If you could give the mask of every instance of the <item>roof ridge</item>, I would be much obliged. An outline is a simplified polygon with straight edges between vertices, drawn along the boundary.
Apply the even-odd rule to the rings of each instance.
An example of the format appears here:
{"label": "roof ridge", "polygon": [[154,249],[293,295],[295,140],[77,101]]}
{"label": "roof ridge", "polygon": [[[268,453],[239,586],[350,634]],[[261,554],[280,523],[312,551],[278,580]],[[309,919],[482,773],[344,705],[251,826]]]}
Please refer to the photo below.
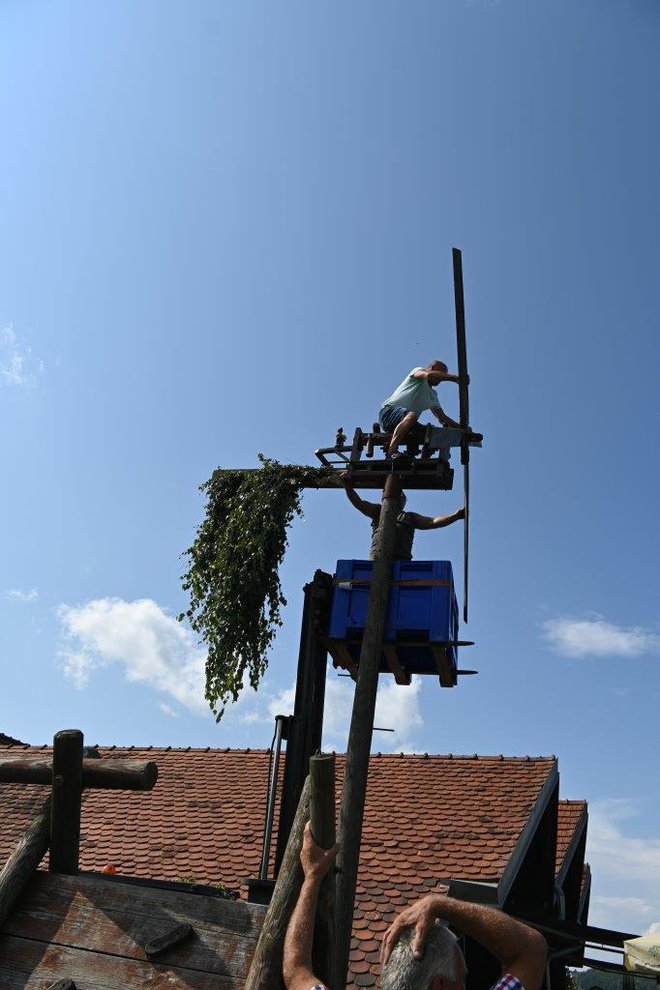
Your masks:
{"label": "roof ridge", "polygon": [[[393,753],[371,752],[370,758],[383,759],[430,760],[467,760],[481,762],[517,762],[526,763],[556,761],[556,754],[535,756],[525,755],[483,754],[427,753]],[[269,748],[251,747],[240,748],[226,747],[161,746],[132,744],[128,745],[95,743],[86,745],[90,748],[97,748],[104,751],[117,751],[128,752],[135,751],[161,753],[169,752],[180,753],[190,752],[195,753],[270,753]],[[52,749],[51,744],[18,744],[3,746],[3,750],[41,750]],[[580,799],[563,799],[565,803],[580,803]],[[346,754],[332,751],[333,754],[345,759]]]}

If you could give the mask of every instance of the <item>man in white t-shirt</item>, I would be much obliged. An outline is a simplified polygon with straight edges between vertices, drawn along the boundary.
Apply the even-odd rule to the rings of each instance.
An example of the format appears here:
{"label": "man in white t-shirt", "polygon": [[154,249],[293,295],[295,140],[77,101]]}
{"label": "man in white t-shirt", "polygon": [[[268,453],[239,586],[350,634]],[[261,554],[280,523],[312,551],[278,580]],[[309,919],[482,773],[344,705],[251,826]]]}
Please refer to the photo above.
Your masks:
{"label": "man in white t-shirt", "polygon": [[[496,909],[447,897],[447,888],[439,887],[437,891],[418,900],[400,913],[383,936],[381,984],[382,990],[464,990],[467,968],[455,936],[447,929],[447,923],[478,942],[501,963],[502,976],[491,990],[540,990],[545,972],[548,945],[539,933]],[[284,944],[283,975],[287,990],[328,990],[314,974],[312,967],[312,947],[316,910],[321,882],[331,867],[339,847],[323,850],[314,842],[308,822],[304,834],[301,857],[304,879],[298,900],[290,919]]]}
{"label": "man in white t-shirt", "polygon": [[459,376],[448,373],[447,365],[440,361],[433,361],[427,368],[414,368],[388,398],[384,400],[379,413],[379,421],[385,432],[394,432],[389,447],[389,457],[397,457],[399,445],[417,422],[419,415],[429,409],[444,427],[460,428],[460,424],[448,417],[443,411],[433,387],[444,381],[459,383]]}

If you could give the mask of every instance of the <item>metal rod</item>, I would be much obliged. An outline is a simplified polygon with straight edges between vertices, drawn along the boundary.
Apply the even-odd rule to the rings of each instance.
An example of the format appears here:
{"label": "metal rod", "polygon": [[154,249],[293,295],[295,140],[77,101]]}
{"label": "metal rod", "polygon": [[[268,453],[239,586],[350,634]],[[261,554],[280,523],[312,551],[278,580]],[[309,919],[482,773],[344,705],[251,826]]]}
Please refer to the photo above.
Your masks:
{"label": "metal rod", "polygon": [[[461,429],[469,430],[469,397],[467,359],[462,255],[459,249],[453,248],[452,252],[456,319],[457,355],[459,382],[459,417]],[[463,616],[464,622],[468,622],[468,567],[469,545],[469,446],[465,443],[461,443],[461,462],[464,468],[464,561]]]}
{"label": "metal rod", "polygon": [[287,716],[279,715],[276,718],[276,728],[274,742],[274,750],[269,787],[266,822],[262,855],[259,874],[259,879],[267,879],[274,812],[283,729]]}

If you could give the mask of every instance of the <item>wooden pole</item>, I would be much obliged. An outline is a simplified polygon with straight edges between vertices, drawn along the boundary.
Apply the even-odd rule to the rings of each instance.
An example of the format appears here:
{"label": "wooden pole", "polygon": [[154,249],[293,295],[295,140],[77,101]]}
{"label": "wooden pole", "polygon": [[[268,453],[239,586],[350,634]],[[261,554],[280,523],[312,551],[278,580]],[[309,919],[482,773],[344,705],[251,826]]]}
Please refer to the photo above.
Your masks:
{"label": "wooden pole", "polygon": [[49,844],[51,799],[49,796],[41,811],[33,820],[21,837],[15,849],[9,857],[0,874],[0,929],[12,910],[17,899],[32,876],[46,852]]}
{"label": "wooden pole", "polygon": [[[312,835],[317,845],[325,849],[331,848],[336,842],[335,813],[335,758],[333,754],[312,756],[309,761],[310,795],[310,818]],[[334,902],[335,898],[335,872],[332,868],[324,879],[320,889],[315,926],[313,955],[314,973],[332,990],[338,990],[333,969],[335,936]]]}
{"label": "wooden pole", "polygon": [[80,833],[80,817],[81,809],[83,733],[79,730],[62,730],[55,734],[53,746],[51,827],[50,846],[50,871],[72,875],[78,872]]}
{"label": "wooden pole", "polygon": [[335,916],[337,920],[335,958],[335,971],[338,988],[346,985],[355,894],[373,727],[379,667],[387,608],[397,517],[401,509],[401,486],[395,475],[390,475],[385,486],[380,513],[369,601],[359,663],[346,758],[339,826],[339,851],[337,865]]}
{"label": "wooden pole", "polygon": [[[82,764],[82,788],[118,789],[123,790],[152,790],[157,780],[158,770],[155,762],[115,758],[83,759]],[[48,759],[15,758],[11,757],[0,758],[0,783],[52,784],[52,762]]]}
{"label": "wooden pole", "polygon": [[283,860],[259,937],[245,985],[243,990],[282,990],[283,985],[282,974],[283,948],[288,923],[301,889],[303,877],[300,855],[304,829],[310,815],[310,786],[308,777],[305,783],[291,831]]}

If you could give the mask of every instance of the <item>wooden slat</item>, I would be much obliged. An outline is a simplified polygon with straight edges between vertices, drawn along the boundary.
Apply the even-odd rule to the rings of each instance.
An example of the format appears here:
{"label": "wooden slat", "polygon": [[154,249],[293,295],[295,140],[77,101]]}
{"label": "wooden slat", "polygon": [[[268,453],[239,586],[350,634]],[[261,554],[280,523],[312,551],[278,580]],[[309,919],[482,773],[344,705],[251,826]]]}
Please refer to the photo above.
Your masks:
{"label": "wooden slat", "polygon": [[430,644],[435,660],[439,676],[440,683],[442,687],[454,687],[451,665],[448,659],[446,651],[441,647]]}
{"label": "wooden slat", "polygon": [[[441,579],[392,579],[389,586],[406,587],[452,587],[452,582]],[[358,587],[359,586],[369,586],[371,583],[371,579],[350,579],[334,578],[334,584],[339,587],[347,585]]]}
{"label": "wooden slat", "polygon": [[383,644],[383,650],[388,666],[394,677],[397,684],[404,685],[410,685],[411,681],[411,675],[403,669],[400,663],[396,648],[393,644]]}
{"label": "wooden slat", "polygon": [[244,980],[220,973],[205,973],[198,970],[156,963],[152,964],[58,945],[46,946],[42,943],[11,936],[1,936],[0,941],[0,985],[3,990],[42,990],[53,982],[66,978],[73,980],[78,990],[162,990],[166,987],[170,990],[241,990]]}
{"label": "wooden slat", "polygon": [[163,959],[166,963],[244,979],[254,949],[266,908],[217,898],[109,881],[80,875],[72,877],[39,871],[2,931],[8,934],[94,952],[109,953],[140,961],[146,961],[145,945],[151,940],[170,931],[178,924],[190,924],[194,931],[194,938],[169,950]]}

